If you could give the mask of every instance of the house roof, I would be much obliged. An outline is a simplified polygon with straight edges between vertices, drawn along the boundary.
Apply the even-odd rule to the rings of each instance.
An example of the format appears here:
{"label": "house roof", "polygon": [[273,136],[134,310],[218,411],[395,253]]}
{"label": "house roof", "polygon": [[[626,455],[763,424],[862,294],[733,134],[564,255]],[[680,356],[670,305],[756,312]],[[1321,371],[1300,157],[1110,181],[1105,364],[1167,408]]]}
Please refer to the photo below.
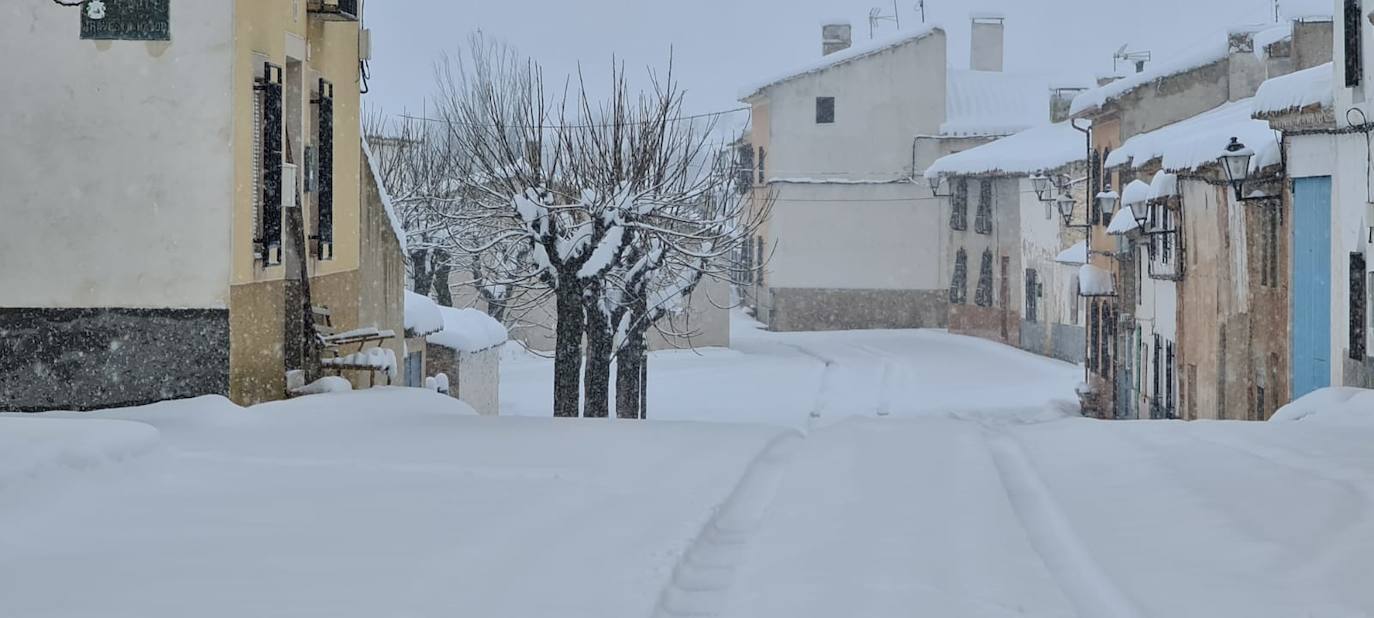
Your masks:
{"label": "house roof", "polygon": [[1280,162],[1279,134],[1268,126],[1267,122],[1253,119],[1253,98],[1222,105],[1206,112],[1147,133],[1137,135],[1129,139],[1109,155],[1105,163],[1108,168],[1127,164],[1138,169],[1158,159],[1165,171],[1194,171],[1217,161],[1234,136],[1256,152],[1251,164],[1252,172]]}
{"label": "house roof", "polygon": [[437,309],[442,314],[444,326],[442,331],[429,335],[426,339],[428,343],[445,347],[459,351],[471,353],[491,349],[508,341],[508,331],[502,324],[482,311],[470,308],[462,309],[441,306]]}
{"label": "house roof", "polygon": [[1254,100],[1253,117],[1259,119],[1267,119],[1283,114],[1299,112],[1312,109],[1331,109],[1334,104],[1333,84],[1334,74],[1333,62],[1267,80],[1259,88]]}
{"label": "house roof", "polygon": [[946,121],[941,127],[940,134],[951,136],[997,136],[1013,134],[1043,123],[1050,118],[1049,79],[1029,74],[950,69],[947,76]]}
{"label": "house roof", "polygon": [[1014,175],[1030,175],[1054,170],[1069,164],[1084,161],[1086,157],[1085,136],[1066,122],[1051,124],[1045,124],[990,143],[944,157],[935,161],[925,173],[928,178],[942,174],[957,175],[997,174]]}
{"label": "house roof", "polygon": [[404,294],[404,326],[407,337],[413,337],[424,336],[441,331],[444,327],[444,320],[437,304],[430,298],[408,290]]}
{"label": "house roof", "polygon": [[1070,247],[1062,251],[1056,256],[1055,261],[1058,263],[1070,265],[1082,265],[1088,263],[1088,250],[1086,241],[1079,241]]}
{"label": "house roof", "polygon": [[1075,97],[1071,105],[1070,114],[1075,116],[1095,110],[1143,86],[1214,63],[1226,58],[1229,52],[1229,41],[1218,36],[1214,41],[1194,48],[1169,61],[1161,62],[1153,65],[1146,70],[1089,90]]}
{"label": "house roof", "polygon": [[740,100],[747,100],[774,86],[808,75],[820,72],[834,67],[882,53],[926,38],[934,34],[944,32],[942,28],[936,25],[929,25],[920,29],[873,41],[824,56],[818,60],[813,61],[749,86],[740,93]]}
{"label": "house roof", "polygon": [[1138,228],[1139,225],[1134,216],[1134,208],[1131,206],[1122,206],[1112,218],[1109,225],[1106,230],[1108,234],[1118,235],[1125,234]]}

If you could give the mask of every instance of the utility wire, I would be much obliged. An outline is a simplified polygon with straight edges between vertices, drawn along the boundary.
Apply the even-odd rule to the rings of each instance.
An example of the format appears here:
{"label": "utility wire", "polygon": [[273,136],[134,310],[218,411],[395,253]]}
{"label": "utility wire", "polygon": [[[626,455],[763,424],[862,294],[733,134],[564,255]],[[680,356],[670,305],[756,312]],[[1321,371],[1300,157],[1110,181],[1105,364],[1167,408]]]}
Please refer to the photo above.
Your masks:
{"label": "utility wire", "polygon": [[[521,129],[549,129],[608,128],[638,124],[650,124],[655,121],[644,120],[635,122],[596,124],[583,124],[561,125],[554,124],[534,126],[530,125],[506,125],[502,128]],[[404,114],[397,114],[398,117],[410,120],[456,125],[484,127],[492,128],[498,126],[493,124],[457,121]],[[708,118],[712,118],[751,110],[750,106],[707,113],[676,117],[668,120],[674,122],[680,122]]]}

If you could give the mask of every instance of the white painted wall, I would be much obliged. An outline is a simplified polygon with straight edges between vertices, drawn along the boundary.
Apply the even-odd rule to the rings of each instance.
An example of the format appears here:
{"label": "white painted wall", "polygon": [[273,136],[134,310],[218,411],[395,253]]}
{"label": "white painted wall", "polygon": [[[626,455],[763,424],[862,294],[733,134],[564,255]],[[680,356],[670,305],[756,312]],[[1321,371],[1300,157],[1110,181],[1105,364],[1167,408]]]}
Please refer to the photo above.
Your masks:
{"label": "white painted wall", "polygon": [[929,190],[915,183],[874,185],[815,185],[775,184],[777,199],[771,214],[770,233],[778,244],[766,266],[765,285],[774,288],[870,289],[884,290],[935,289],[947,286],[950,266],[943,264],[943,250],[948,228],[939,201],[930,197]]}
{"label": "white painted wall", "polygon": [[451,383],[450,392],[473,407],[482,416],[497,416],[500,412],[500,346],[475,353],[460,353],[458,378]]}
{"label": "white painted wall", "polygon": [[[918,135],[936,135],[945,118],[946,90],[946,36],[939,30],[929,36],[889,50],[785,82],[767,89],[764,94],[769,102],[769,143],[767,178],[805,178],[887,180],[912,177],[913,139]],[[816,97],[836,97],[834,124],[815,123]]]}
{"label": "white painted wall", "polygon": [[[764,94],[768,102],[768,152],[765,175],[769,179],[807,179],[839,182],[819,183],[771,183],[777,197],[768,231],[771,254],[764,283],[771,288],[877,289],[881,290],[936,289],[947,286],[947,269],[941,257],[944,238],[941,209],[923,183],[851,184],[857,181],[888,181],[911,178],[931,161],[914,161],[914,137],[936,134],[945,117],[946,65],[945,34],[938,30],[927,37],[889,50],[771,87]],[[835,124],[816,124],[816,97],[835,96]]]}
{"label": "white painted wall", "polygon": [[0,41],[5,42],[4,85],[0,91],[0,246],[0,305],[14,307],[118,307],[227,308],[230,259],[230,223],[232,188],[231,134],[232,2],[173,2],[170,44],[123,41],[99,42],[79,40],[79,12],[47,2],[7,2],[0,12]]}
{"label": "white painted wall", "polygon": [[[1071,305],[1077,301],[1071,279],[1077,269],[1054,261],[1057,255],[1076,241],[1068,238],[1064,232],[1060,215],[1052,210],[1053,205],[1040,201],[1030,180],[1021,178],[1019,185],[1022,267],[1035,269],[1044,288],[1044,296],[1038,299],[1040,317],[1039,321],[1045,324],[1079,325],[1072,320],[1073,313]],[[1021,286],[1025,285],[1023,276]]]}

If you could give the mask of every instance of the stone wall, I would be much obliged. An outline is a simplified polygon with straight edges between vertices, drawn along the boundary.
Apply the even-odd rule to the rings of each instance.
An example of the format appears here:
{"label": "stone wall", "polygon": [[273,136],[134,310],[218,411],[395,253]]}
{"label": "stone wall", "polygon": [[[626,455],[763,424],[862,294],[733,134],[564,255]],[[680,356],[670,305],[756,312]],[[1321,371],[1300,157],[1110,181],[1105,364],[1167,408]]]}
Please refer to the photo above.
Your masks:
{"label": "stone wall", "polygon": [[772,306],[768,316],[770,329],[776,331],[810,331],[874,329],[942,328],[947,326],[948,290],[873,290],[774,288],[771,292]]}
{"label": "stone wall", "polygon": [[200,309],[50,309],[0,308],[0,401],[0,411],[84,410],[139,405],[157,401],[229,392],[229,316],[226,310]]}

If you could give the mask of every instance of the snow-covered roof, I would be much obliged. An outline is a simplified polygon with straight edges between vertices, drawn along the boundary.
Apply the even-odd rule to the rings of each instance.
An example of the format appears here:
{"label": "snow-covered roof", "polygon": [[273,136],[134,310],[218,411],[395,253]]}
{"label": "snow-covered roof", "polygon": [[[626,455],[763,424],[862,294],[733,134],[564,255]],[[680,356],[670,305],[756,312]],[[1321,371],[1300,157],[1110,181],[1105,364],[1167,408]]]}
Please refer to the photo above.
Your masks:
{"label": "snow-covered roof", "polygon": [[1088,263],[1088,250],[1086,241],[1081,241],[1062,251],[1056,256],[1055,261],[1058,263],[1070,265],[1080,265]]}
{"label": "snow-covered roof", "polygon": [[1331,62],[1322,65],[1267,80],[1261,84],[1254,98],[1253,114],[1255,118],[1263,119],[1282,114],[1300,111],[1315,107],[1329,108],[1333,106],[1333,84],[1334,68]]}
{"label": "snow-covered roof", "polygon": [[1123,190],[1121,198],[1123,205],[1132,205],[1142,203],[1148,201],[1151,188],[1150,184],[1140,180],[1134,180]]}
{"label": "snow-covered roof", "polygon": [[442,331],[428,336],[427,342],[463,352],[478,352],[498,346],[506,342],[509,336],[506,328],[493,318],[481,311],[472,308],[462,309],[442,306],[438,308],[443,317],[444,327]]}
{"label": "snow-covered roof", "polygon": [[1149,200],[1172,197],[1177,195],[1177,175],[1162,171],[1160,171],[1155,174],[1150,184],[1150,189]]}
{"label": "snow-covered roof", "polygon": [[831,54],[760,82],[749,86],[739,94],[741,100],[748,99],[773,86],[804,76],[818,72],[894,49],[903,45],[921,40],[944,30],[936,25],[929,25],[923,28],[876,40]]}
{"label": "snow-covered roof", "polygon": [[1253,36],[1253,47],[1255,55],[1262,60],[1268,57],[1267,48],[1275,43],[1292,39],[1293,27],[1293,22],[1287,21],[1257,32]]}
{"label": "snow-covered roof", "polygon": [[408,290],[404,293],[404,326],[407,337],[413,337],[424,336],[441,331],[444,327],[444,319],[436,302],[429,298]]}
{"label": "snow-covered roof", "polygon": [[946,121],[941,125],[940,134],[952,136],[985,136],[1008,135],[1045,123],[1050,117],[1049,79],[1027,74],[950,69],[947,76]]}
{"label": "snow-covered roof", "polygon": [[1169,172],[1194,171],[1204,166],[1215,163],[1234,136],[1256,152],[1251,164],[1252,172],[1280,162],[1279,134],[1270,128],[1267,122],[1253,119],[1253,98],[1222,105],[1209,111],[1147,133],[1137,135],[1129,139],[1109,155],[1106,162],[1107,168],[1125,165],[1140,168],[1156,160],[1162,160],[1162,167]]}
{"label": "snow-covered roof", "polygon": [[1084,161],[1086,156],[1085,137],[1066,122],[1039,126],[996,141],[938,159],[925,172],[926,177],[933,177],[940,174],[961,175],[990,174],[1029,175],[1054,170],[1072,163]]}
{"label": "snow-covered roof", "polygon": [[1080,293],[1085,296],[1109,296],[1115,293],[1114,283],[1112,275],[1108,270],[1091,264],[1084,264],[1079,271],[1079,281]]}
{"label": "snow-covered roof", "polygon": [[1118,235],[1125,234],[1138,228],[1139,225],[1134,216],[1134,208],[1131,206],[1122,206],[1116,213],[1111,220],[1109,225],[1106,230],[1108,234]]}
{"label": "snow-covered roof", "polygon": [[1214,42],[1197,47],[1171,60],[1158,63],[1144,71],[1087,91],[1075,97],[1071,105],[1070,114],[1075,115],[1098,108],[1145,85],[1226,59],[1229,52],[1229,41],[1218,36]]}
{"label": "snow-covered roof", "polygon": [[379,193],[383,208],[387,216],[392,229],[398,241],[403,257],[407,252],[406,233],[396,213],[390,196],[383,182],[383,177],[378,166],[378,163],[370,147],[368,138],[361,139],[363,153]]}

